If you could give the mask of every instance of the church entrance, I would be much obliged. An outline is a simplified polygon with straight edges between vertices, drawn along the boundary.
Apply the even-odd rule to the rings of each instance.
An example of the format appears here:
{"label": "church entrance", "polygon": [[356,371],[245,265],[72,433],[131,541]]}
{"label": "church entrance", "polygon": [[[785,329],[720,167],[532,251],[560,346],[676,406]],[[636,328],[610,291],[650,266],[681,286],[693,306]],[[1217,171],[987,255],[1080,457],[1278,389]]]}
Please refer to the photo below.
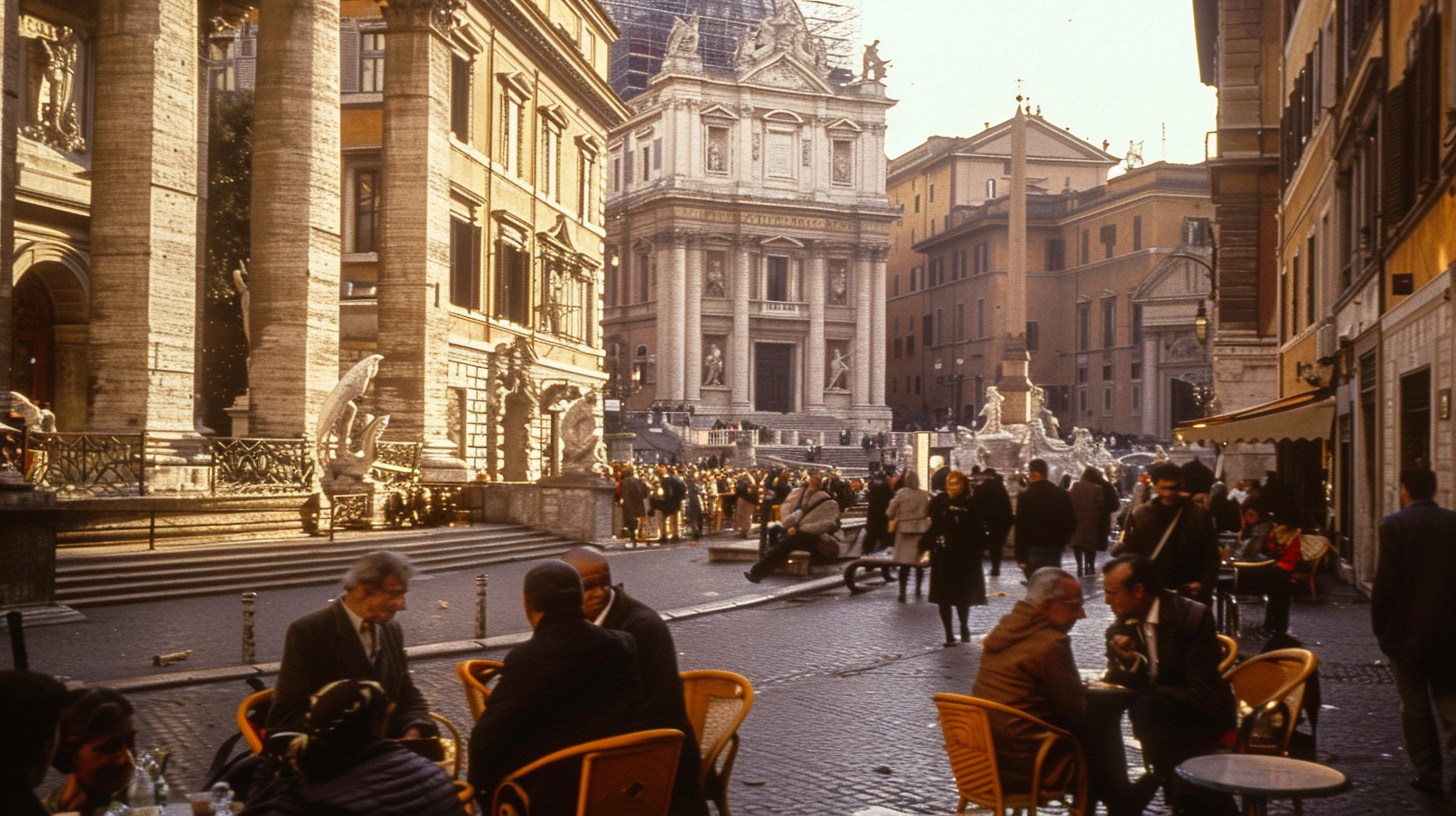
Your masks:
{"label": "church entrance", "polygon": [[55,355],[54,306],[49,293],[39,274],[24,274],[13,290],[11,390],[20,393],[38,405],[49,407],[55,402],[54,359]]}
{"label": "church entrance", "polygon": [[789,344],[757,343],[755,351],[755,410],[763,412],[788,413],[794,410],[792,393],[793,373],[792,368],[794,346]]}

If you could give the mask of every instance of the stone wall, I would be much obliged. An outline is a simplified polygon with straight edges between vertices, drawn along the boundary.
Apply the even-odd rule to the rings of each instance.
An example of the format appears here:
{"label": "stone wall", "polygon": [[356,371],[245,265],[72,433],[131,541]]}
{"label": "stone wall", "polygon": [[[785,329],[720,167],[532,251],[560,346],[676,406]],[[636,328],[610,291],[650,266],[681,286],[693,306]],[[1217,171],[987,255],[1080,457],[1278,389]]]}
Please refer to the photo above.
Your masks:
{"label": "stone wall", "polygon": [[495,523],[529,524],[538,529],[579,541],[591,543],[605,543],[611,539],[614,484],[610,479],[572,477],[545,478],[536,483],[492,483],[485,486],[485,521]]}

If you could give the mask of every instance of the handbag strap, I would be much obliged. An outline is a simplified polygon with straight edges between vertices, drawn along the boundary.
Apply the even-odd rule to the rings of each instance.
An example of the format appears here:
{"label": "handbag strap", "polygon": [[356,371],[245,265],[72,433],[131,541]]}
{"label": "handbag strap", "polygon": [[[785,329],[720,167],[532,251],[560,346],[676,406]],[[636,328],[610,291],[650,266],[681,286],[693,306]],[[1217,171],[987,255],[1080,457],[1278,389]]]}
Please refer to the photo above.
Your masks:
{"label": "handbag strap", "polygon": [[1170,538],[1180,519],[1184,508],[1180,507],[1169,525],[1165,530],[1150,558],[1155,561]]}

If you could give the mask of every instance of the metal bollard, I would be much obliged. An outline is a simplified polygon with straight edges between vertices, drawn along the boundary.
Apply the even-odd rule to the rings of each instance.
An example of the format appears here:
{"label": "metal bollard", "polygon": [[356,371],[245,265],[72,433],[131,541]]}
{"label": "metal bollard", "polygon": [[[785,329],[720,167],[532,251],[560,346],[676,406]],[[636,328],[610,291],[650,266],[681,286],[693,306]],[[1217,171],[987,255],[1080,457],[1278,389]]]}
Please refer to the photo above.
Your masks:
{"label": "metal bollard", "polygon": [[476,639],[485,639],[487,630],[487,613],[486,609],[488,576],[482,573],[475,576],[477,601],[475,635]]}
{"label": "metal bollard", "polygon": [[255,649],[256,645],[255,636],[255,605],[257,593],[252,591],[242,592],[243,619],[242,662],[247,665],[256,662]]}

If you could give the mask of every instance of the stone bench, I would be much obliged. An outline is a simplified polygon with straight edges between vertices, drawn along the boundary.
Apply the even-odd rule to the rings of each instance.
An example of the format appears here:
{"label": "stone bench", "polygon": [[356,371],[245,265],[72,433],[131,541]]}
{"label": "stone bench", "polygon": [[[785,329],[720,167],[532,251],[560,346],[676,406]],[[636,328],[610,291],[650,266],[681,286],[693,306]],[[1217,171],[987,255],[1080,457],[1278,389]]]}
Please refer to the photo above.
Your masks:
{"label": "stone bench", "polygon": [[[709,545],[709,562],[733,562],[752,563],[757,561],[761,555],[757,539],[740,540],[736,538],[730,542]],[[776,574],[787,574],[807,577],[814,556],[806,550],[797,550],[792,552],[788,560],[775,571]],[[852,548],[865,524],[864,518],[842,518],[839,534],[841,559]]]}

